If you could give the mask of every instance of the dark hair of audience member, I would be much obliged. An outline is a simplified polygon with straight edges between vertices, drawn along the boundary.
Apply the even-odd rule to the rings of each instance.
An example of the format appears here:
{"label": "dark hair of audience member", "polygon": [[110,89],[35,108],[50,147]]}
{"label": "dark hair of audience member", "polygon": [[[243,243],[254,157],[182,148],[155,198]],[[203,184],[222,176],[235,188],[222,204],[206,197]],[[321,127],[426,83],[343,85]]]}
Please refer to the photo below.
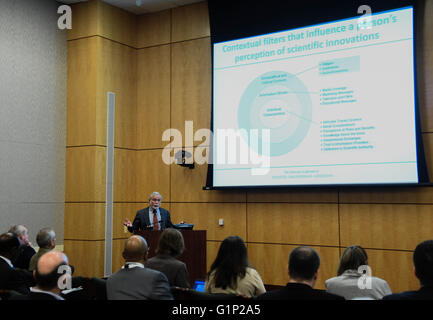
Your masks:
{"label": "dark hair of audience member", "polygon": [[247,249],[243,240],[238,236],[229,236],[222,242],[215,260],[211,266],[208,276],[215,270],[214,278],[215,286],[224,289],[228,287],[235,287],[237,282],[237,277],[243,278],[246,273],[246,268],[249,267],[249,263],[247,255]]}
{"label": "dark hair of audience member", "polygon": [[320,265],[320,258],[317,252],[313,249],[309,247],[298,247],[293,250],[290,254],[289,259],[289,274],[291,278],[301,280],[309,280],[313,278],[315,274],[318,270]]}
{"label": "dark hair of audience member", "polygon": [[0,235],[0,255],[7,257],[12,258],[12,260],[17,257],[21,249],[21,243],[18,237],[13,234],[9,232]]}
{"label": "dark hair of audience member", "polygon": [[350,246],[345,249],[341,257],[337,273],[338,276],[342,275],[346,270],[357,270],[360,266],[368,264],[368,257],[366,251],[360,246],[354,245],[356,246]]}
{"label": "dark hair of audience member", "polygon": [[413,255],[413,259],[416,275],[420,281],[422,286],[433,286],[433,240],[427,240],[417,245]]}
{"label": "dark hair of audience member", "polygon": [[169,255],[176,258],[182,254],[185,248],[183,236],[181,232],[175,229],[171,228],[166,228],[162,233],[159,239],[158,244],[157,251],[156,249],[157,254],[164,254]]}

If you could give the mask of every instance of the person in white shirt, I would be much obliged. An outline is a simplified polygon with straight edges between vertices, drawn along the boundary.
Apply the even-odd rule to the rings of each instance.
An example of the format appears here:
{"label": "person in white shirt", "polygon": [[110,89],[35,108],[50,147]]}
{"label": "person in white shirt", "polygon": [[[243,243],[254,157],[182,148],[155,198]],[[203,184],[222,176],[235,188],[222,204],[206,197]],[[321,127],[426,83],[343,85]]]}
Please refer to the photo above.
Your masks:
{"label": "person in white shirt", "polygon": [[360,246],[354,245],[346,248],[342,255],[337,273],[337,276],[326,280],[325,285],[328,292],[342,296],[347,300],[356,299],[371,299],[376,300],[381,299],[385,296],[391,294],[391,290],[387,282],[380,278],[372,276],[368,263],[368,257],[366,251]]}

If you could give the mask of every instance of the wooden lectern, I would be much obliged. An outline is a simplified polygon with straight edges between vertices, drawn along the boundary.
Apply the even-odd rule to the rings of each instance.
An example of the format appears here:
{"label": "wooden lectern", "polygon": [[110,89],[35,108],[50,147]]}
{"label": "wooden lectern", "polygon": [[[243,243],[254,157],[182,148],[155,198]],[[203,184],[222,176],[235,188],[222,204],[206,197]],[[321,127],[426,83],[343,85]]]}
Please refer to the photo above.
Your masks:
{"label": "wooden lectern", "polygon": [[[192,288],[195,280],[200,279],[205,279],[206,273],[206,230],[179,230],[184,237],[185,249],[182,255],[178,259],[185,263],[188,269],[190,284]],[[140,230],[133,233],[144,237],[149,245],[149,258],[155,256],[155,251],[157,247],[159,238],[162,232],[161,230]]]}

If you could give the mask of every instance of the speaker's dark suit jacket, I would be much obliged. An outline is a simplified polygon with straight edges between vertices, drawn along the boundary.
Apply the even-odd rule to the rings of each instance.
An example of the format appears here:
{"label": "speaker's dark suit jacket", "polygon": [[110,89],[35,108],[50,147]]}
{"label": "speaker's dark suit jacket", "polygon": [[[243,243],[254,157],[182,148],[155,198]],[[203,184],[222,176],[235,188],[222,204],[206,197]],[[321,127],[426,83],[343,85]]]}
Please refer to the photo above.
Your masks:
{"label": "speaker's dark suit jacket", "polygon": [[327,292],[322,290],[314,289],[307,284],[295,283],[288,283],[284,288],[271,291],[269,291],[257,297],[257,299],[262,300],[345,300],[343,297],[333,294]]}
{"label": "speaker's dark suit jacket", "polygon": [[[149,207],[145,207],[147,208],[142,209],[137,212],[132,224],[132,227],[128,227],[129,232],[133,232],[139,230],[153,229],[153,220],[152,223],[149,219]],[[161,219],[160,224],[161,230],[168,228],[172,228],[174,227],[171,221],[169,211],[163,208],[159,208]]]}

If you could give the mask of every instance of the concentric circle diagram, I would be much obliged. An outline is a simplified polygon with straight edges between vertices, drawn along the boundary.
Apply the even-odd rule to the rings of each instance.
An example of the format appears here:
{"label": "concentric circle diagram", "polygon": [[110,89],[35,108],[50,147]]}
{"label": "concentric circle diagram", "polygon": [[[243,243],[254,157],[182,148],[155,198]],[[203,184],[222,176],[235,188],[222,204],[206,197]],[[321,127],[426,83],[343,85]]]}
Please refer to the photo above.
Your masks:
{"label": "concentric circle diagram", "polygon": [[[251,82],[241,97],[238,113],[238,124],[240,129],[245,129],[249,136],[243,136],[243,138],[248,144],[252,148],[258,153],[264,155],[264,150],[269,150],[269,156],[280,156],[294,150],[303,141],[309,130],[311,124],[312,114],[312,104],[309,92],[305,85],[295,75],[282,71],[273,71],[264,74],[258,77]],[[264,147],[261,143],[268,143],[261,140],[260,135],[263,129],[269,129],[270,135],[269,148]],[[255,137],[256,142],[258,138],[259,143],[251,143],[256,133],[259,133],[259,137]]]}

